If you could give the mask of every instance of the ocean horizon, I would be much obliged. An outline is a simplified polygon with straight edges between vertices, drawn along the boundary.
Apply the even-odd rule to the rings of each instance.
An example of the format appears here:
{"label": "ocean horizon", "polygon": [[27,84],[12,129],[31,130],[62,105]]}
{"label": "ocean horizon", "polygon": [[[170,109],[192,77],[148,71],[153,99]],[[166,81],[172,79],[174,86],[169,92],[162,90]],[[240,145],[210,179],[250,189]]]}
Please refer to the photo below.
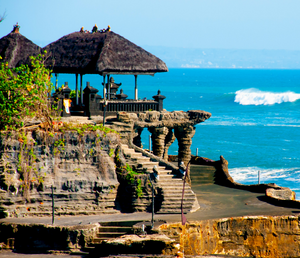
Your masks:
{"label": "ocean horizon", "polygon": [[[287,187],[296,192],[296,198],[300,200],[300,152],[299,148],[300,138],[300,70],[282,69],[206,69],[172,68],[166,73],[158,73],[154,76],[144,75],[138,76],[139,98],[151,99],[160,89],[162,95],[166,96],[164,103],[164,108],[169,111],[180,110],[202,110],[212,113],[211,118],[196,126],[196,130],[191,148],[194,156],[198,147],[198,155],[209,159],[218,160],[221,154],[228,161],[230,174],[236,182],[247,184],[258,184],[258,171],[260,171],[260,183],[275,183],[280,186]],[[119,89],[123,89],[128,98],[134,98],[134,75],[115,75],[114,78],[117,83],[123,83]],[[88,80],[91,86],[99,90],[98,94],[102,96],[102,76],[96,75],[83,75],[83,88]],[[75,89],[75,75],[61,74],[57,77],[59,86],[68,81],[70,89]],[[149,148],[149,133],[144,129],[142,137],[144,147]],[[178,150],[177,140],[169,148],[169,154],[177,155]]]}

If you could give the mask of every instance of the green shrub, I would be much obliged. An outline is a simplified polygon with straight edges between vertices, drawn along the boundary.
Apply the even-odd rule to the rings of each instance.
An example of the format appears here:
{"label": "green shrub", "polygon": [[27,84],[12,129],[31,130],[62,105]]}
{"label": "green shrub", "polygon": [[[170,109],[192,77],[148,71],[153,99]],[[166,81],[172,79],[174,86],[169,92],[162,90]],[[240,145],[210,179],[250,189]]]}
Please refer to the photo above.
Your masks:
{"label": "green shrub", "polygon": [[0,130],[17,129],[24,126],[24,123],[34,117],[42,121],[48,123],[51,127],[51,108],[48,100],[51,93],[52,85],[50,78],[51,76],[51,71],[45,68],[44,63],[44,55],[39,55],[36,57],[31,57],[31,66],[23,65],[16,68],[8,68],[8,63],[0,63],[0,112],[1,116],[0,121]]}

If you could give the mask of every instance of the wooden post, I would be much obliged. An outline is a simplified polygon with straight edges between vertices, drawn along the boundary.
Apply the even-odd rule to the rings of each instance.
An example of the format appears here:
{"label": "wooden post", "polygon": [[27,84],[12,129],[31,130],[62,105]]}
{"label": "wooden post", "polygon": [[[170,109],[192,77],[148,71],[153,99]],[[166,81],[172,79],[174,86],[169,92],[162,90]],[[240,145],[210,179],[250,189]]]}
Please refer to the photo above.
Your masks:
{"label": "wooden post", "polygon": [[55,81],[55,89],[58,89],[58,75],[59,74],[55,73],[56,80]]}
{"label": "wooden post", "polygon": [[138,93],[137,80],[137,75],[133,75],[135,76],[135,100],[139,99],[138,98]]}
{"label": "wooden post", "polygon": [[111,92],[110,86],[111,88],[110,81],[110,76],[108,73],[107,78],[108,89],[107,94],[107,96],[108,94],[107,99],[110,100],[110,92],[111,94],[110,90]]}
{"label": "wooden post", "polygon": [[153,183],[151,179],[151,175],[149,173],[149,178],[151,186],[152,192],[152,211],[151,226],[152,230],[154,227],[154,206],[155,208],[154,201],[154,187]]}
{"label": "wooden post", "polygon": [[52,191],[52,224],[54,224],[55,220],[54,222],[55,218],[55,212],[54,197],[54,190],[53,183],[51,187]]}
{"label": "wooden post", "polygon": [[83,77],[82,79],[83,75],[81,73],[80,76],[80,105],[83,105]]}
{"label": "wooden post", "polygon": [[78,105],[78,74],[74,75],[76,76],[76,105]]}
{"label": "wooden post", "polygon": [[103,75],[103,99],[106,100],[106,90],[105,79],[106,75]]}

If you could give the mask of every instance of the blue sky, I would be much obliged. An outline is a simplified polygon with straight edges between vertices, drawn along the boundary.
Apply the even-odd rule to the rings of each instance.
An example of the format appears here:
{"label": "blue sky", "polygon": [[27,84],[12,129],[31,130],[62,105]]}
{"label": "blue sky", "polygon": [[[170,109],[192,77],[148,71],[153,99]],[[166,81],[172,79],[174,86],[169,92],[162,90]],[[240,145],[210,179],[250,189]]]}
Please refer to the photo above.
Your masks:
{"label": "blue sky", "polygon": [[294,0],[195,0],[154,0],[150,1],[136,0],[111,0],[107,1],[97,0],[50,0],[0,0],[0,14],[6,13],[6,19],[0,23],[0,37],[7,35],[12,29],[13,25],[18,22],[21,27],[19,32],[40,46],[44,46],[67,34],[77,31],[83,26],[90,31],[95,23],[101,28],[106,28],[109,24],[113,31],[121,35],[140,46],[160,46],[194,48],[253,49],[271,49],[300,50],[300,35],[299,31],[300,21],[300,0]]}

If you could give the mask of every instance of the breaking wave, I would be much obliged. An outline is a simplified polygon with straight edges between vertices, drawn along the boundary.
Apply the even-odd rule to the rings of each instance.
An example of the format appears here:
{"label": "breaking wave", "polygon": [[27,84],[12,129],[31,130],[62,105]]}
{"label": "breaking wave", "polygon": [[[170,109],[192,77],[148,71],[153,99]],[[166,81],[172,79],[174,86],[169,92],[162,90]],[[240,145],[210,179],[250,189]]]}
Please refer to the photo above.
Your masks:
{"label": "breaking wave", "polygon": [[235,92],[235,98],[234,102],[238,103],[242,105],[268,105],[279,104],[285,102],[294,102],[299,99],[300,99],[300,94],[288,91],[282,93],[278,93],[263,91],[253,88],[249,88],[251,89],[245,89]]}
{"label": "breaking wave", "polygon": [[229,172],[233,179],[238,182],[243,183],[257,183],[258,173],[258,171],[261,171],[261,177],[262,181],[283,178],[286,180],[293,175],[293,180],[297,180],[300,181],[300,167],[288,168],[277,169],[275,168],[271,169],[271,168],[248,167],[241,167],[239,168],[235,168],[229,169]]}

